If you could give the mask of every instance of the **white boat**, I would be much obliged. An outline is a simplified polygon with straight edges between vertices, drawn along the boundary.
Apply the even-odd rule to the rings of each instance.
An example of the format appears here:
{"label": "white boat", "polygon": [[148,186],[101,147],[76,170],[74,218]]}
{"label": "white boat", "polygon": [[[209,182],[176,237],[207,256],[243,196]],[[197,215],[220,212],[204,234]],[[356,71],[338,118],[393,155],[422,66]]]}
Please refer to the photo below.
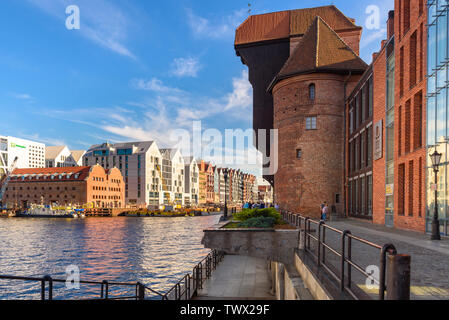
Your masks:
{"label": "white boat", "polygon": [[75,212],[73,208],[69,207],[54,206],[32,205],[29,209],[17,215],[19,217],[43,218],[76,218],[79,216]]}

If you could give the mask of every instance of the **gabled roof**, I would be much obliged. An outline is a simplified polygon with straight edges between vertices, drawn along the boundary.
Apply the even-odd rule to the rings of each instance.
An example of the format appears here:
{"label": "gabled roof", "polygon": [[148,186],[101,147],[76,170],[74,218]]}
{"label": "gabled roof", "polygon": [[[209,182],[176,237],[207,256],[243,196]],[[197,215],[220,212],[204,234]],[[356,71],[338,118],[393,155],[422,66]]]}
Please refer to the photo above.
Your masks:
{"label": "gabled roof", "polygon": [[65,146],[49,146],[45,147],[45,159],[53,159],[57,158],[62,151],[67,147]]}
{"label": "gabled roof", "polygon": [[77,162],[78,162],[86,152],[85,150],[74,150],[76,151],[71,151],[71,154],[72,156],[76,163]]}
{"label": "gabled roof", "polygon": [[190,166],[193,162],[197,162],[195,161],[196,159],[192,156],[188,156],[190,157],[184,157],[184,161],[186,166]]}
{"label": "gabled roof", "polygon": [[297,75],[316,72],[342,72],[346,73],[350,71],[354,73],[363,73],[368,66],[338,35],[321,17],[316,17],[303,37],[298,43],[295,49],[286,62],[267,90],[271,90],[278,81]]}
{"label": "gabled roof", "polygon": [[362,28],[355,25],[355,21],[345,15],[333,5],[328,6],[291,10],[251,16],[242,23],[236,30],[235,45],[236,46],[252,43],[288,38],[292,36],[299,36],[304,34],[316,16],[321,16],[335,31],[358,30]]}

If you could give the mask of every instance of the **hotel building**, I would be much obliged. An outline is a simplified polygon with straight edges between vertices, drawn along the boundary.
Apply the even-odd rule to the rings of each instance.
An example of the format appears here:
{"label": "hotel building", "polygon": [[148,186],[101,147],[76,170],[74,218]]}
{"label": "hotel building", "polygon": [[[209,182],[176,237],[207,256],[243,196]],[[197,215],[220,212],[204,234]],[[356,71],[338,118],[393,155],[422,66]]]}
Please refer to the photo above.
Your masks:
{"label": "hotel building", "polygon": [[13,137],[5,136],[0,136],[0,179],[10,167],[17,156],[18,160],[16,166],[18,168],[43,168],[45,165],[45,144]]}

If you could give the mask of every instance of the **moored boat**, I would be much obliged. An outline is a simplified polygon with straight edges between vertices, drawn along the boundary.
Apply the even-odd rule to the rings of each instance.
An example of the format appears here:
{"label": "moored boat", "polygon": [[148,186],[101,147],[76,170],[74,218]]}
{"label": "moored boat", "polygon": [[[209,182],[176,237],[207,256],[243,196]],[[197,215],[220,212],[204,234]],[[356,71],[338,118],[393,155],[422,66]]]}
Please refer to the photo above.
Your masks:
{"label": "moored boat", "polygon": [[48,206],[40,205],[33,205],[25,211],[16,214],[16,217],[40,218],[78,218],[78,215],[73,208],[69,207],[52,206],[46,205]]}

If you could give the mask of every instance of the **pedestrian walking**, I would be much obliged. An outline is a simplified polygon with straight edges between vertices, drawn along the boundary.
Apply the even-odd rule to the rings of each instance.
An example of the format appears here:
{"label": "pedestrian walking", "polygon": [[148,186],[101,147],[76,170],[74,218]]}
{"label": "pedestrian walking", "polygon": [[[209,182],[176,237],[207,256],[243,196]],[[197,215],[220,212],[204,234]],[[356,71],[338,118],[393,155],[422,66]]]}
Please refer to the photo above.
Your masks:
{"label": "pedestrian walking", "polygon": [[329,208],[326,202],[324,202],[324,205],[322,209],[321,215],[321,219],[322,221],[326,221],[327,219],[327,217],[329,213]]}

